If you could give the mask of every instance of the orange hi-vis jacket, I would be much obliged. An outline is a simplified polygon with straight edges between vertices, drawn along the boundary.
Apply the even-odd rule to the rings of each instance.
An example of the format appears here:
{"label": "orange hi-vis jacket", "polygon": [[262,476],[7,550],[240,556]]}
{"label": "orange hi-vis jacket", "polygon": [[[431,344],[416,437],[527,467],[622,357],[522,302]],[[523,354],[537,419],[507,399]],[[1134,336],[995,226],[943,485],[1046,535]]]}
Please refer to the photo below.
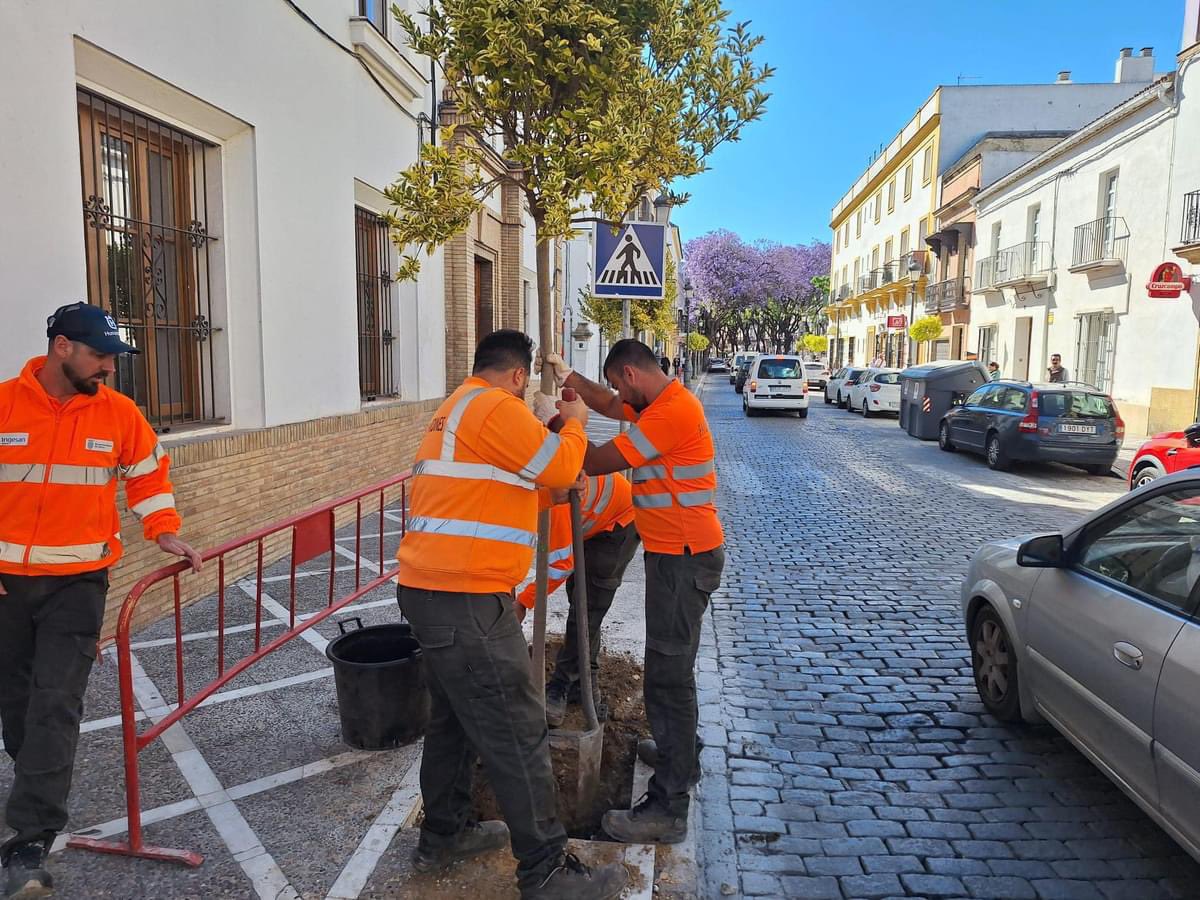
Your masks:
{"label": "orange hi-vis jacket", "polygon": [[616,447],[633,469],[632,492],[638,530],[646,551],[671,555],[697,554],[714,549],[723,543],[723,531],[715,505],[717,482],[715,470],[715,449],[702,406],[697,398],[679,382],[671,381],[655,400],[639,414],[626,404],[625,416],[637,424],[614,439]]}
{"label": "orange hi-vis jacket", "polygon": [[587,445],[584,429],[577,421],[568,421],[557,434],[546,429],[519,398],[476,377],[470,377],[445,400],[434,416],[416,453],[406,530],[398,551],[400,585],[412,588],[461,593],[511,593],[528,572],[537,543],[538,487],[565,488],[573,484],[580,472]]}
{"label": "orange hi-vis jacket", "polygon": [[[630,483],[619,473],[589,477],[581,501],[581,517],[585,540],[633,522],[635,517]],[[547,596],[551,594],[574,572],[573,535],[569,502],[552,506],[548,557],[549,571]],[[531,583],[518,595],[518,601],[527,608],[533,608],[536,595],[536,583]]]}
{"label": "orange hi-vis jacket", "polygon": [[0,575],[69,575],[112,567],[122,556],[116,495],[118,476],[125,481],[128,507],[140,518],[146,539],[155,540],[164,533],[177,533],[181,524],[168,476],[169,460],[154,431],[131,399],[102,385],[95,396],[75,395],[62,404],[49,397],[36,377],[47,359],[41,356],[28,361],[19,377],[0,384]]}

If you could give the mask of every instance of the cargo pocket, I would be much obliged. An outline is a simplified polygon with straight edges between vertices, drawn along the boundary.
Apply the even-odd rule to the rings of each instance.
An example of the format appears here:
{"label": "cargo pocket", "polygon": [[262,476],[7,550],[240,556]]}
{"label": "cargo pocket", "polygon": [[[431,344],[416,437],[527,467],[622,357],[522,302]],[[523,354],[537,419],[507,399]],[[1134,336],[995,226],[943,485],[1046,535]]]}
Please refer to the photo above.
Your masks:
{"label": "cargo pocket", "polygon": [[414,627],[414,632],[422,651],[436,650],[450,647],[454,645],[455,626],[424,626],[419,628]]}

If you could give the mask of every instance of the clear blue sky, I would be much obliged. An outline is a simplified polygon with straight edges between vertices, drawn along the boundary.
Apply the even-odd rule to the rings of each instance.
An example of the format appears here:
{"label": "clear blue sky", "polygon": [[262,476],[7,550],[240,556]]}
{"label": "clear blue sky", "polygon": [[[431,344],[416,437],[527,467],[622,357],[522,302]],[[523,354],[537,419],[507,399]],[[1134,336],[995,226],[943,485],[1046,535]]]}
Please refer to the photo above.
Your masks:
{"label": "clear blue sky", "polygon": [[1184,0],[971,0],[908,5],[880,0],[725,0],[733,20],[752,20],[753,30],[766,38],[758,55],[778,69],[766,87],[773,94],[763,119],[747,127],[740,142],[718,148],[707,172],[674,186],[692,194],[691,202],[671,212],[685,241],[709,230],[726,227],[747,239],[767,238],[787,244],[829,239],[829,210],[867,166],[871,154],[894,136],[938,84],[954,84],[959,75],[980,76],[962,83],[1041,83],[1054,81],[1059,70],[1071,69],[1073,81],[1111,81],[1120,47],[1154,47],[1157,72],[1172,70],[1182,31]]}

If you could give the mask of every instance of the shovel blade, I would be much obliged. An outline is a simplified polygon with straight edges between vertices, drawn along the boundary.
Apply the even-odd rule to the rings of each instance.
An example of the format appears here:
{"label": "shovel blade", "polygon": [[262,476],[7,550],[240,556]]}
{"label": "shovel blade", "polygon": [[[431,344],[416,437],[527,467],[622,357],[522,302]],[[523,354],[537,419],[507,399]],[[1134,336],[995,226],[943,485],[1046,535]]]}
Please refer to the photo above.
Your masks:
{"label": "shovel blade", "polygon": [[568,830],[576,830],[585,824],[590,818],[599,790],[603,748],[603,726],[585,732],[569,731],[550,731],[551,755],[559,792],[558,803],[560,820]]}

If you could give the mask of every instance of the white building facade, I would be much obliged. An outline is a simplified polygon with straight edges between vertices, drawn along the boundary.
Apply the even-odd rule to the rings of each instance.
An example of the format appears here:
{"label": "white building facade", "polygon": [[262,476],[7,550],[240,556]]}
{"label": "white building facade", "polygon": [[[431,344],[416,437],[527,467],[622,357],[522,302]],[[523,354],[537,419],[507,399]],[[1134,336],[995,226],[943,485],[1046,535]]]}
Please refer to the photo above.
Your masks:
{"label": "white building facade", "polygon": [[[1055,83],[1035,85],[940,85],[831,210],[832,253],[830,317],[831,363],[864,365],[879,357],[892,366],[912,363],[914,352],[906,336],[907,325],[924,314],[926,285],[946,280],[946,274],[937,272],[926,239],[936,231],[935,213],[942,204],[941,176],[988,132],[1038,133],[1076,129],[1145,87],[1152,77],[1153,59],[1146,65],[1120,67],[1112,83],[1075,84],[1064,71]],[[946,326],[945,346],[963,343],[961,326]]]}
{"label": "white building facade", "polygon": [[1176,263],[1186,275],[1200,254],[1188,245],[1200,245],[1200,144],[1200,103],[1187,92],[1200,93],[1200,70],[1194,53],[1181,55],[1178,68],[975,196],[978,239],[971,310],[972,343],[985,361],[997,361],[1004,376],[1041,382],[1052,355],[1060,354],[1071,378],[1111,393],[1132,437],[1190,424],[1197,416],[1198,290],[1182,291],[1171,297],[1153,297],[1147,286],[1163,263]]}

